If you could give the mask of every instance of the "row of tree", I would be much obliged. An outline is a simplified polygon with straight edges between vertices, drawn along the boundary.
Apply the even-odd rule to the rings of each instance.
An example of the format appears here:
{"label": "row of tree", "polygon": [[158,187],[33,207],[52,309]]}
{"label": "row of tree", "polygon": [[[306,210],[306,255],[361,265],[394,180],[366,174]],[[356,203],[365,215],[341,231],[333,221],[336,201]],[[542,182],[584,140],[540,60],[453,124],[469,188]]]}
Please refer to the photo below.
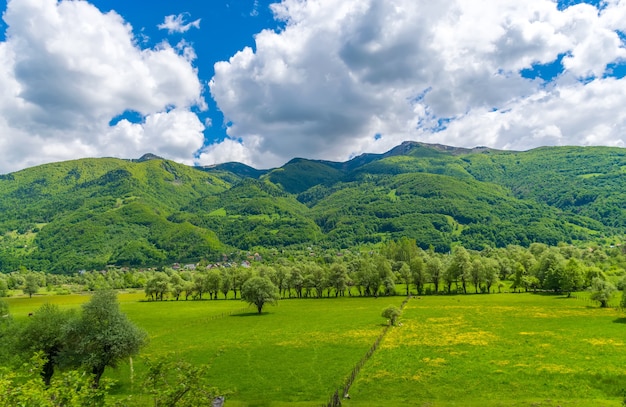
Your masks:
{"label": "row of tree", "polygon": [[626,282],[622,250],[584,249],[568,245],[553,247],[536,243],[529,247],[511,246],[501,249],[486,249],[480,252],[468,250],[458,245],[450,253],[444,254],[418,248],[413,240],[404,238],[397,241],[390,241],[375,250],[345,254],[341,256],[295,256],[288,253],[276,257],[264,256],[266,260],[252,263],[252,267],[227,264],[210,268],[200,267],[195,271],[166,268],[149,271],[124,271],[113,269],[105,271],[84,273],[73,276],[54,275],[24,271],[0,275],[0,296],[9,289],[22,288],[26,294],[36,293],[40,286],[57,287],[76,287],[89,290],[112,288],[142,288],[150,300],[181,299],[197,299],[238,298],[245,282],[254,276],[266,277],[276,286],[281,297],[313,297],[355,295],[365,296],[396,295],[396,284],[403,284],[402,294],[475,293],[489,293],[506,288],[515,291],[534,291],[538,290],[567,293],[591,287],[595,278],[623,289]]}

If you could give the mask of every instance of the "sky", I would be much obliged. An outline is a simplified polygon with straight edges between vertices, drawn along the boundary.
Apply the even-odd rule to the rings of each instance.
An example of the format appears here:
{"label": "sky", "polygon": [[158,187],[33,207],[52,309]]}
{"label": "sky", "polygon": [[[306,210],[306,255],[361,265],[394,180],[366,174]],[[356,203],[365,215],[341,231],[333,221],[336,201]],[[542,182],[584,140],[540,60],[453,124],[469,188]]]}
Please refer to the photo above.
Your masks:
{"label": "sky", "polygon": [[464,147],[486,146],[499,149],[525,150],[548,145],[601,145],[626,147],[626,0],[583,1],[519,0],[452,0],[444,2],[425,0],[164,0],[138,1],[0,0],[0,174],[45,163],[88,157],[137,158],[148,152],[189,165],[209,165],[236,160],[261,169],[280,166],[295,157],[344,161],[363,153],[382,153],[407,140]]}

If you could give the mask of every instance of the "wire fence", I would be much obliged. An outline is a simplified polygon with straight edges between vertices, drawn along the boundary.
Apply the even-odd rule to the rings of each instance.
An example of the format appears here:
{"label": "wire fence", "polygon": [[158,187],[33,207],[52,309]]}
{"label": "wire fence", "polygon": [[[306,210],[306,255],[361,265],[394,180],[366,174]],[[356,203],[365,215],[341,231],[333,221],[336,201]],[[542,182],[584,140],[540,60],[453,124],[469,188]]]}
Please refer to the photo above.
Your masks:
{"label": "wire fence", "polygon": [[[328,402],[321,407],[339,407],[342,405],[341,398],[349,398],[349,390],[361,369],[378,348],[380,344],[392,325],[386,325],[367,352],[353,368],[350,374],[345,381],[343,388],[335,390],[335,391],[330,397]],[[403,310],[406,305],[413,296],[407,296],[399,308]],[[342,393],[340,397],[340,389]]]}

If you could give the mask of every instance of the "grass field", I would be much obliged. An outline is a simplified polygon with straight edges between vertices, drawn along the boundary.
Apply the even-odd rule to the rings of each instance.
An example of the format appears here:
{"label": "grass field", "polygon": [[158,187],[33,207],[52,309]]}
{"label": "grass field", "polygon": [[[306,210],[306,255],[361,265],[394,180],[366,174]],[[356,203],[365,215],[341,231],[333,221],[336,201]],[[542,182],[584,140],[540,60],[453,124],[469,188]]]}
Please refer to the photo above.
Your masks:
{"label": "grass field", "polygon": [[[378,350],[362,369],[343,405],[350,407],[415,405],[423,406],[621,406],[621,390],[626,387],[626,319],[624,314],[612,309],[600,309],[583,299],[527,294],[427,296],[410,300],[401,319],[402,325],[391,329]],[[277,307],[268,307],[261,317],[239,300],[142,302],[143,293],[119,295],[121,309],[138,325],[149,333],[150,343],[134,361],[135,376],[140,377],[143,371],[142,357],[169,355],[196,363],[210,364],[210,382],[227,393],[227,406],[320,406],[340,386],[383,329],[382,309],[391,304],[399,306],[404,297],[281,300]],[[16,319],[24,318],[46,301],[74,307],[89,299],[87,294],[8,299]],[[121,399],[136,390],[131,383],[129,366],[125,365],[106,374],[118,381],[112,392]]]}
{"label": "grass field", "polygon": [[366,365],[350,391],[351,399],[345,406],[391,406],[400,405],[439,406],[621,406],[621,392],[626,386],[626,318],[616,310],[591,307],[579,299],[529,294],[504,294],[506,295],[436,296],[410,300],[405,309],[401,326],[391,330],[382,345]]}

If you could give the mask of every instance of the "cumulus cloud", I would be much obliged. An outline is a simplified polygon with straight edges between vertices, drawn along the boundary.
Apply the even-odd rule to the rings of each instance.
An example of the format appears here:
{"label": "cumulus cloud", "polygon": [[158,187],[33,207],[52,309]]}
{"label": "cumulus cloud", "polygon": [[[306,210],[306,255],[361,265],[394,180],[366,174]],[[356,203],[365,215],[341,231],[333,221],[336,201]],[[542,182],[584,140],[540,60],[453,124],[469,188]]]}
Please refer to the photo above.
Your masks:
{"label": "cumulus cloud", "polygon": [[[467,146],[486,145],[496,148],[528,149],[542,145],[622,145],[626,140],[626,116],[621,108],[626,102],[626,79],[611,78],[606,65],[626,62],[626,50],[623,33],[626,27],[626,0],[607,0],[600,9],[583,3],[561,9],[552,0],[489,0],[478,5],[465,1],[434,2],[423,0],[285,0],[271,6],[276,19],[285,22],[285,28],[278,32],[266,30],[255,35],[256,49],[244,48],[228,60],[215,63],[215,74],[210,83],[211,93],[225,117],[229,139],[207,147],[199,159],[204,163],[235,157],[259,167],[279,166],[294,156],[343,160],[363,152],[383,151],[407,139]],[[555,63],[562,60],[562,71],[550,82],[522,74],[536,66]]]}
{"label": "cumulus cloud", "polygon": [[183,33],[187,32],[190,28],[195,28],[199,29],[201,18],[185,24],[188,13],[182,13],[177,15],[169,15],[165,17],[164,22],[157,26],[160,30],[166,29],[169,34],[178,33]]}
{"label": "cumulus cloud", "polygon": [[[46,0],[10,0],[3,17],[8,27],[5,41],[0,43],[0,130],[1,173],[41,163],[87,156],[101,156],[134,157],[150,151],[184,162],[192,163],[194,151],[202,146],[204,126],[190,108],[204,108],[203,89],[193,65],[195,54],[188,44],[182,43],[174,48],[165,42],[152,49],[143,49],[138,46],[130,25],[114,12],[104,14],[87,2]],[[133,112],[140,118],[139,123],[131,123],[124,119],[111,126],[125,112]]]}

